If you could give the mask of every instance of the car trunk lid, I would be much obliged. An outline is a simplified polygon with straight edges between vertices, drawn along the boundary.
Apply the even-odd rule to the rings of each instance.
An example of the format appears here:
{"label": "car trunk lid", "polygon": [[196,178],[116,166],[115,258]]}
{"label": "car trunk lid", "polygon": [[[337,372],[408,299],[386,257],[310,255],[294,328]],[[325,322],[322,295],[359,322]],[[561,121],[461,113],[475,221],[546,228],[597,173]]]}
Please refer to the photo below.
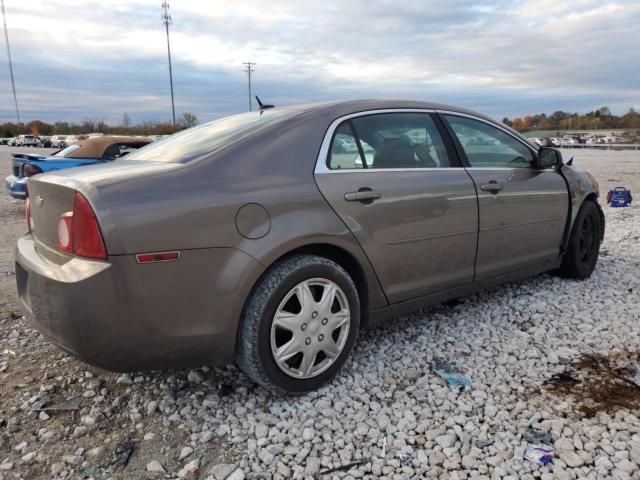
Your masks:
{"label": "car trunk lid", "polygon": [[75,192],[80,192],[89,202],[98,220],[108,252],[109,246],[105,229],[110,227],[111,223],[109,206],[101,202],[100,190],[110,184],[117,183],[179,167],[177,164],[142,162],[115,161],[107,164],[88,166],[38,175],[29,179],[28,188],[33,225],[32,230],[37,246],[43,247],[56,257],[63,255],[58,248],[58,222],[62,214],[73,211]]}

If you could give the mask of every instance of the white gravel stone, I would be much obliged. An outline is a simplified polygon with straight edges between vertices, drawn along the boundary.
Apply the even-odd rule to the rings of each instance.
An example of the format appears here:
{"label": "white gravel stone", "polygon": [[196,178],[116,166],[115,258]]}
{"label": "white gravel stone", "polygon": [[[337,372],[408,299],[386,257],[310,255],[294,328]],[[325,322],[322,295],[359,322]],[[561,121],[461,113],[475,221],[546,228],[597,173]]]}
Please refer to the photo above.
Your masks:
{"label": "white gravel stone", "polygon": [[65,463],[61,462],[56,462],[51,465],[51,469],[50,470],[53,475],[57,475],[61,473],[65,468]]}
{"label": "white gravel stone", "polygon": [[195,459],[185,465],[184,466],[178,473],[178,477],[180,478],[184,478],[188,476],[189,475],[196,475],[199,470],[199,459]]}
{"label": "white gravel stone", "polygon": [[204,376],[202,374],[195,370],[191,370],[188,374],[188,380],[193,383],[200,383],[204,380]]}
{"label": "white gravel stone", "polygon": [[165,469],[164,468],[160,462],[156,460],[152,460],[147,464],[146,469],[148,472],[157,473],[165,473]]}
{"label": "white gravel stone", "polygon": [[231,473],[231,475],[225,480],[244,480],[245,478],[245,474],[244,470],[240,469],[236,469],[236,470]]}
{"label": "white gravel stone", "polygon": [[188,446],[186,446],[181,449],[179,456],[179,460],[182,460],[186,458],[193,453],[193,448]]}
{"label": "white gravel stone", "polygon": [[448,434],[447,435],[443,435],[439,436],[435,439],[436,443],[442,447],[443,448],[450,448],[454,446],[457,440],[457,439],[456,435]]}
{"label": "white gravel stone", "polygon": [[64,455],[62,458],[63,462],[67,464],[76,466],[81,464],[83,460],[82,456],[78,455]]}
{"label": "white gravel stone", "polygon": [[559,454],[559,458],[570,467],[579,467],[583,465],[584,461],[580,455],[573,451],[560,451]]}
{"label": "white gravel stone", "polygon": [[133,384],[133,382],[129,374],[121,374],[116,380],[116,384],[123,385],[129,385]]}
{"label": "white gravel stone", "polygon": [[302,436],[304,441],[312,441],[315,436],[315,430],[312,428],[304,428]]}
{"label": "white gravel stone", "polygon": [[37,454],[36,450],[26,454],[21,457],[21,460],[26,463],[30,463],[36,458]]}
{"label": "white gravel stone", "polygon": [[210,468],[208,473],[213,476],[213,480],[226,480],[236,469],[236,464],[218,464]]}

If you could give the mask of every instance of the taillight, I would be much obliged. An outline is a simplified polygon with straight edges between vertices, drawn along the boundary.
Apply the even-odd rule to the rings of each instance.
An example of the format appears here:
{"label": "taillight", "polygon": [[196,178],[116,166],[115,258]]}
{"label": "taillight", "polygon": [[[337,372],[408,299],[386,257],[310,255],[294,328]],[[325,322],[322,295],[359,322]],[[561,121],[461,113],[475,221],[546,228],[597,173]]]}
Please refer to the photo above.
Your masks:
{"label": "taillight", "polygon": [[23,165],[23,176],[26,177],[30,177],[37,174],[43,173],[43,170],[37,166],[29,163],[27,163]]}
{"label": "taillight", "polygon": [[84,196],[77,192],[75,192],[73,211],[64,213],[59,219],[58,224],[58,248],[63,251],[80,257],[106,260],[107,255],[97,219],[90,205]]}

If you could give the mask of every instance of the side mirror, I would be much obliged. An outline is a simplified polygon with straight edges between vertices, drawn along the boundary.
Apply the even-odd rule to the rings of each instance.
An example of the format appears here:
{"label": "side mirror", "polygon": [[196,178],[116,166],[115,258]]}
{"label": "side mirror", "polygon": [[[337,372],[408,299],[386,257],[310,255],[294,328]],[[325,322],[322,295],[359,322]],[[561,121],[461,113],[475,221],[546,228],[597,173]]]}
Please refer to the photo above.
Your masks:
{"label": "side mirror", "polygon": [[563,159],[562,155],[560,151],[554,148],[548,147],[540,147],[538,151],[538,157],[537,166],[541,169],[551,167],[561,167],[563,163]]}

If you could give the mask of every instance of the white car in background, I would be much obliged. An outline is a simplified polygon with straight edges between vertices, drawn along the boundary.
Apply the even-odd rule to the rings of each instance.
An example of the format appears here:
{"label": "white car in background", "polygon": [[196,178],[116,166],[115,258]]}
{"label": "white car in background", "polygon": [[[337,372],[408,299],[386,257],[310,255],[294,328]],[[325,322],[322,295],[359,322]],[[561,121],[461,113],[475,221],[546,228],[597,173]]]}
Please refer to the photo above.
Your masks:
{"label": "white car in background", "polygon": [[66,140],[67,136],[65,135],[53,135],[50,140],[51,142],[51,147],[54,148],[63,148],[66,144]]}
{"label": "white car in background", "polygon": [[25,147],[29,146],[32,147],[36,147],[38,146],[38,142],[37,138],[33,135],[19,135],[16,141],[16,146],[20,146]]}
{"label": "white car in background", "polygon": [[78,142],[78,141],[87,139],[89,136],[85,134],[82,134],[78,135],[68,135],[65,141],[66,145],[69,145]]}

